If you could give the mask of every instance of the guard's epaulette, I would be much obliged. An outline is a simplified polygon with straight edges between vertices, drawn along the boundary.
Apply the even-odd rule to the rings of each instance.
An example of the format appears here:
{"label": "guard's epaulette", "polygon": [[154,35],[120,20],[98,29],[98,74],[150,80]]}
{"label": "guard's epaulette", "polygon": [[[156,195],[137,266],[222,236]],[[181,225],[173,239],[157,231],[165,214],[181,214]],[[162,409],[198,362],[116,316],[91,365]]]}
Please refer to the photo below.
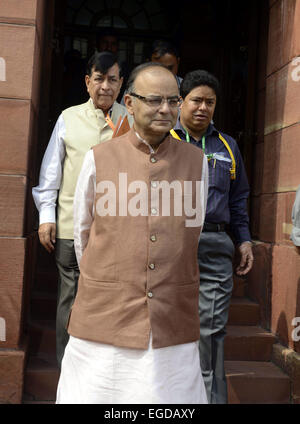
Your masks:
{"label": "guard's epaulette", "polygon": [[171,129],[170,132],[170,133],[174,139],[176,139],[178,141],[183,141],[174,130],[175,129]]}

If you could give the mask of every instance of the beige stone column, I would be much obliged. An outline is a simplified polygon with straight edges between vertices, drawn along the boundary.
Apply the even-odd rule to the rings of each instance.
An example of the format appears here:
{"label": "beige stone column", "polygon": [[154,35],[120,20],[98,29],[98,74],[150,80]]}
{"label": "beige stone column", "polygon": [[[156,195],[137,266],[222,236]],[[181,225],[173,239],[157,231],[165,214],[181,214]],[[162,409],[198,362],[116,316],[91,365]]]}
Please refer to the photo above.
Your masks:
{"label": "beige stone column", "polygon": [[0,166],[0,403],[20,403],[22,398],[23,377],[26,348],[26,341],[22,335],[23,300],[29,263],[28,258],[30,239],[27,228],[31,213],[28,200],[31,177],[31,154],[32,146],[35,142],[35,129],[38,110],[39,87],[43,33],[43,15],[45,0],[1,0],[0,5]]}
{"label": "beige stone column", "polygon": [[[300,184],[300,0],[269,0],[269,27],[267,37],[261,40],[262,44],[266,41],[265,62],[261,67],[257,109],[258,139],[255,150],[255,179],[252,194],[252,232],[258,241],[255,250],[256,263],[249,279],[250,293],[259,300],[262,308],[262,323],[277,335],[282,348],[278,345],[274,356],[291,376],[293,384],[293,402],[300,402],[300,387],[299,383],[300,371],[300,342],[293,339],[293,319],[300,316],[300,253],[290,240],[291,226],[291,214],[297,188]],[[283,345],[293,353],[293,365],[284,366]],[[281,363],[277,359],[281,356]]]}

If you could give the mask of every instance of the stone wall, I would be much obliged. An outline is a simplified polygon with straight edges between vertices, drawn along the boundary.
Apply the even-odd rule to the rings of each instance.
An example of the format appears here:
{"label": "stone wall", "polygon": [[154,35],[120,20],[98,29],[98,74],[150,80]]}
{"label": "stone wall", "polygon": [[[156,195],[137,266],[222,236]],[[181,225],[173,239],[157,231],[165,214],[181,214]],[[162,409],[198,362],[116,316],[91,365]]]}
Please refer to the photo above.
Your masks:
{"label": "stone wall", "polygon": [[44,0],[22,0],[22,8],[19,0],[1,0],[0,5],[0,112],[1,120],[0,135],[0,300],[0,403],[20,403],[22,398],[23,375],[26,350],[26,341],[22,335],[23,302],[29,261],[31,241],[28,223],[32,214],[31,202],[29,194],[32,178],[33,146],[36,142],[36,127],[39,104],[39,87],[43,40]]}
{"label": "stone wall", "polygon": [[[255,179],[252,189],[251,210],[252,237],[257,240],[255,247],[255,266],[248,279],[249,295],[260,302],[262,313],[262,325],[277,335],[279,343],[295,352],[300,354],[300,341],[294,340],[292,319],[300,316],[300,253],[290,240],[291,226],[291,214],[297,188],[300,183],[300,56],[300,0],[269,0],[268,10],[269,20],[268,30],[262,21],[260,48],[260,68],[258,89],[257,122],[258,136],[255,148]],[[299,387],[294,384],[293,398],[299,400],[300,393]]]}

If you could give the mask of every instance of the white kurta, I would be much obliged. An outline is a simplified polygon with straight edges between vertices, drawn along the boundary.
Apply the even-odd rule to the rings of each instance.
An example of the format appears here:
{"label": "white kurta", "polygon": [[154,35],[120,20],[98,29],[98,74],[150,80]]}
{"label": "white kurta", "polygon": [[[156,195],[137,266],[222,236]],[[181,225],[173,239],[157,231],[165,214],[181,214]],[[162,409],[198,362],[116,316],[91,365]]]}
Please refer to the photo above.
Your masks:
{"label": "white kurta", "polygon": [[200,367],[199,352],[197,342],[156,349],[152,349],[150,341],[148,350],[122,348],[84,340],[70,336],[63,359],[61,373],[57,393],[56,404],[203,404],[207,403],[206,393]]}
{"label": "white kurta", "polygon": [[[156,403],[173,404],[207,404],[207,398],[203,378],[201,372],[198,342],[189,343],[157,349],[152,349],[152,337],[146,350],[123,348],[85,340],[70,336],[63,359],[60,378],[58,386],[56,404],[73,403],[106,404],[110,403],[121,404],[131,403],[142,404]],[[93,221],[96,186],[96,171],[93,152],[89,151],[86,155],[78,181],[74,199],[74,245],[79,267],[83,252],[88,242],[90,228]],[[202,206],[204,213],[206,208],[208,179],[207,158],[203,158],[203,170],[204,192],[202,192]]]}

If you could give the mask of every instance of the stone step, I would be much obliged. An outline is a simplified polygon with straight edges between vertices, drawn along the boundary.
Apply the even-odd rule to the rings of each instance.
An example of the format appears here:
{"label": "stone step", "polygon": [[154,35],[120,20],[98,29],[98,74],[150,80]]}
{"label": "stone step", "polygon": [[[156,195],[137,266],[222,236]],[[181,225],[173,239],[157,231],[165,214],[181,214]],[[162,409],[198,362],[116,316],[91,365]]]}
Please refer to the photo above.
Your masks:
{"label": "stone step", "polygon": [[272,345],[276,342],[276,338],[273,334],[258,326],[243,326],[229,325],[227,328],[227,333],[225,339],[224,352],[225,360],[242,361],[270,361],[272,353]]}
{"label": "stone step", "polygon": [[55,320],[42,320],[40,321],[32,321],[28,324],[29,340],[29,354],[33,356],[44,355],[48,355],[55,356],[56,352],[56,339]]}
{"label": "stone step", "polygon": [[31,356],[25,370],[23,396],[23,403],[54,403],[56,398],[56,394],[59,375],[59,370],[56,364],[55,358],[50,356],[38,357]]}
{"label": "stone step", "polygon": [[245,296],[246,294],[247,282],[248,281],[244,278],[239,277],[235,275],[233,277],[233,286],[232,297],[235,298],[240,298]]}
{"label": "stone step", "polygon": [[253,326],[257,325],[260,321],[260,308],[258,304],[246,298],[232,298],[231,300],[229,312],[228,325],[237,325],[241,326],[242,325]]}
{"label": "stone step", "polygon": [[289,377],[281,371],[282,370],[270,362],[240,361],[225,361],[225,368],[228,387],[228,402],[231,404],[290,404],[291,383]]}

